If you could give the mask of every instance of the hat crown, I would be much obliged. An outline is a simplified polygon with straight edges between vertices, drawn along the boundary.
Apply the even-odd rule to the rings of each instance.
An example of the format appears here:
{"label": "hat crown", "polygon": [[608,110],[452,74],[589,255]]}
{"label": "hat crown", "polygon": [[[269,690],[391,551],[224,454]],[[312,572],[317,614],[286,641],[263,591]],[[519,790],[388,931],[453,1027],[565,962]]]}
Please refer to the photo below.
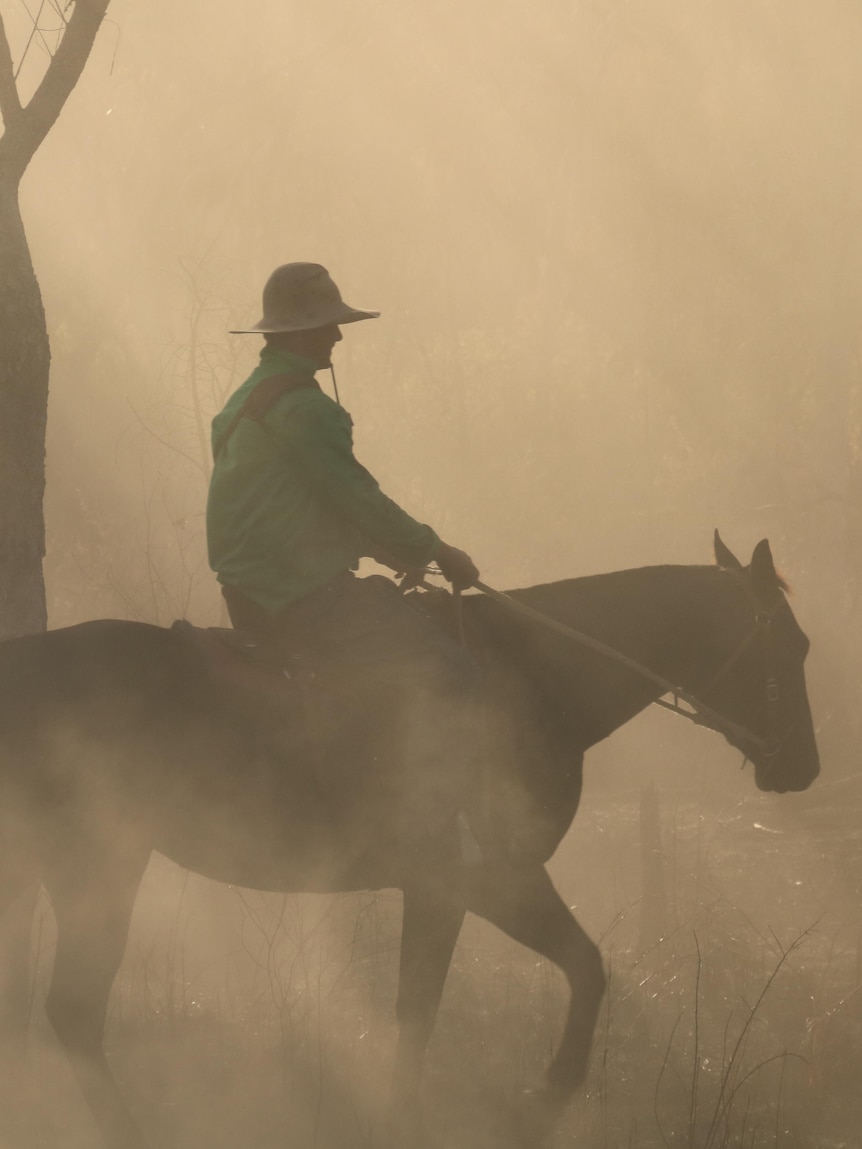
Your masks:
{"label": "hat crown", "polygon": [[348,306],[326,268],[319,264],[307,262],[292,262],[276,268],[266,282],[263,292],[263,317],[255,326],[235,331],[235,333],[272,333],[297,331],[354,322],[379,316],[379,312],[362,310]]}
{"label": "hat crown", "polygon": [[342,306],[342,298],[339,290],[326,269],[321,264],[296,262],[280,266],[272,273],[263,290],[264,321],[278,323],[288,322],[300,325],[328,322],[326,317]]}

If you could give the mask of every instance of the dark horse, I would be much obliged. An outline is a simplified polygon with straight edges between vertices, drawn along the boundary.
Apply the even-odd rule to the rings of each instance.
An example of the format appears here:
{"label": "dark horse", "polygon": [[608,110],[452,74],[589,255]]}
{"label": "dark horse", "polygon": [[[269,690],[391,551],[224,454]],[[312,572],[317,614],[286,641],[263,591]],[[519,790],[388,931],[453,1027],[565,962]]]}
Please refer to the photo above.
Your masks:
{"label": "dark horse", "polygon": [[[482,793],[471,813],[483,858],[468,864],[442,831],[438,865],[407,863],[388,829],[395,814],[383,788],[347,807],[312,779],[310,742],[299,739],[292,761],[257,737],[246,712],[219,688],[197,644],[181,631],[122,621],[98,621],[9,641],[0,650],[0,906],[40,880],[52,899],[59,937],[46,1011],[110,1149],[142,1145],[106,1063],[102,1041],[109,992],[123,953],[136,893],[152,849],[213,879],[273,891],[332,891],[401,887],[404,899],[393,1111],[403,1131],[417,1110],[421,1065],[465,911],[473,911],[558,965],[571,985],[570,1006],[545,1093],[549,1112],[568,1098],[583,1078],[605,981],[599,952],[558,896],[544,868],[579,806],[583,753],[658,698],[662,686],[479,594],[463,601],[467,633],[486,670],[489,741]],[[513,598],[571,627],[587,632],[701,698],[736,726],[722,732],[753,760],[758,788],[778,792],[806,789],[820,769],[802,669],[808,645],[791,612],[765,540],[743,568],[717,538],[715,567],[649,567],[513,591]]]}

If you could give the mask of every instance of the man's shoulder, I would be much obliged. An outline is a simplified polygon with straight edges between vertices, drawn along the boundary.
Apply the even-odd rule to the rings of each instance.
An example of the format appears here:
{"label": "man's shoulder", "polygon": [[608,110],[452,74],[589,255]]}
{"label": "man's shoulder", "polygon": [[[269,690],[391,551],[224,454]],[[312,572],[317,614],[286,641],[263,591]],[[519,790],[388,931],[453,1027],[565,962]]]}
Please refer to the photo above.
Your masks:
{"label": "man's shoulder", "polygon": [[288,390],[274,403],[267,417],[273,425],[286,428],[293,424],[301,424],[323,428],[327,427],[352,426],[352,420],[349,414],[333,399],[316,386],[307,386]]}
{"label": "man's shoulder", "polygon": [[247,400],[249,395],[253,389],[255,381],[252,375],[230,395],[221,410],[215,414],[211,423],[213,443],[215,444],[226,428],[230,427],[233,421]]}

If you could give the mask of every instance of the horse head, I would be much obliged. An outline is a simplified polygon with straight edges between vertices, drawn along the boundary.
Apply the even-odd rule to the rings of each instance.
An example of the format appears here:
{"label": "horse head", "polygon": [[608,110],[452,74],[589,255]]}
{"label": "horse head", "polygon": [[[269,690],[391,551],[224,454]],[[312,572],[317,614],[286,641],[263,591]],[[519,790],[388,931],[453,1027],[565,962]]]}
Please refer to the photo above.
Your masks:
{"label": "horse head", "polygon": [[787,586],[776,571],[767,539],[756,545],[749,566],[743,566],[715,532],[715,556],[718,567],[729,572],[742,592],[734,595],[735,608],[733,620],[722,620],[723,661],[707,686],[699,692],[708,704],[753,734],[753,738],[726,732],[727,739],[754,763],[756,785],[763,791],[781,792],[805,790],[819,774],[819,758],[804,676],[804,662],[810,643],[794,617],[786,596]]}

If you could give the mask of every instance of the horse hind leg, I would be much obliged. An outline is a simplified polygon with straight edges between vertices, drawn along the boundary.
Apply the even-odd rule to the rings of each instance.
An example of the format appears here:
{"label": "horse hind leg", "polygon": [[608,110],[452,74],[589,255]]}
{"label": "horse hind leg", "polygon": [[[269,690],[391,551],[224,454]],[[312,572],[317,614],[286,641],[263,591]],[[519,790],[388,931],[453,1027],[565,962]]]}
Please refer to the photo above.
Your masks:
{"label": "horse hind leg", "polygon": [[0,862],[3,871],[0,877],[0,1033],[5,1044],[10,1040],[16,1044],[23,1040],[23,1035],[29,1021],[30,993],[31,927],[40,889],[40,879],[28,869]]}
{"label": "horse hind leg", "polygon": [[46,1014],[70,1063],[107,1149],[143,1149],[143,1142],[110,1071],[103,1048],[103,1036],[110,991],[125,949],[134,901],[147,859],[144,855],[118,864],[116,858],[88,858],[86,863],[45,879],[57,922],[57,948],[52,978],[45,1005]]}
{"label": "horse hind leg", "polygon": [[[32,840],[31,828],[27,816],[5,792],[0,799],[0,1047],[14,1074],[22,1066],[31,1001],[31,933],[33,918],[41,886],[40,864]],[[8,1084],[10,1073],[4,1070],[2,1085]]]}
{"label": "horse hind leg", "polygon": [[528,869],[508,865],[484,870],[475,876],[473,889],[468,900],[468,908],[497,926],[513,938],[554,962],[566,976],[570,990],[570,1003],[562,1038],[548,1071],[546,1100],[555,1109],[568,1100],[585,1078],[594,1031],[606,985],[606,979],[598,947],[590,940],[557,893],[544,867],[532,866]]}
{"label": "horse hind leg", "polygon": [[40,883],[33,870],[12,857],[4,856],[0,862],[0,1111],[2,1115],[2,1138],[14,1139],[13,1131],[21,1113],[27,1085],[25,1069],[32,998],[31,939],[33,917],[40,889]]}

